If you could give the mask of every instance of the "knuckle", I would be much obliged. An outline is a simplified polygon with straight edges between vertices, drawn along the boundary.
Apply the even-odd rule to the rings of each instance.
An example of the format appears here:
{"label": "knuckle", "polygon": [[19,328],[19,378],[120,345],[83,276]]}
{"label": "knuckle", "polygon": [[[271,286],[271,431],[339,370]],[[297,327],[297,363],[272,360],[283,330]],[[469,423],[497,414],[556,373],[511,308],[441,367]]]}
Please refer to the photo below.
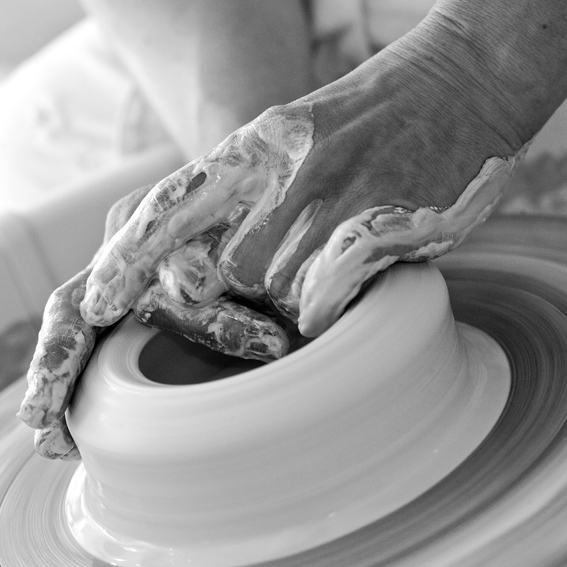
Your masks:
{"label": "knuckle", "polygon": [[106,242],[125,225],[141,202],[153,187],[152,185],[146,185],[137,189],[120,199],[112,205],[107,214],[106,219],[106,226],[104,240]]}

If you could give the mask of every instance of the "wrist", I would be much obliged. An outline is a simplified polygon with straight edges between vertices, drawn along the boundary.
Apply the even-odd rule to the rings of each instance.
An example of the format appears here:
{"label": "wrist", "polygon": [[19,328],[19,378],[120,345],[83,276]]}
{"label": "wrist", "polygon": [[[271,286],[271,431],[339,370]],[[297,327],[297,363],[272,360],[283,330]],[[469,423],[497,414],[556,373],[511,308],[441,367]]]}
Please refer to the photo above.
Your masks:
{"label": "wrist", "polygon": [[498,0],[491,2],[480,0],[439,0],[424,22],[415,30],[413,41],[432,61],[426,64],[436,64],[455,81],[456,87],[467,90],[474,109],[497,130],[510,146],[516,149],[531,139],[545,123],[567,95],[567,8],[562,7],[562,0],[542,0],[535,3],[530,0]]}

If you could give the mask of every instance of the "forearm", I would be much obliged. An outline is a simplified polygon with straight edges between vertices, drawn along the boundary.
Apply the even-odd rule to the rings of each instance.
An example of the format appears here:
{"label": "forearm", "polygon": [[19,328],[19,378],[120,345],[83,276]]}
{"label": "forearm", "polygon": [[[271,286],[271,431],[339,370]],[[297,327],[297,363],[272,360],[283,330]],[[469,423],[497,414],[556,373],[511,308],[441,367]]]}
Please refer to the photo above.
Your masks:
{"label": "forearm", "polygon": [[187,156],[193,158],[210,149],[235,129],[254,118],[269,106],[286,103],[306,93],[310,88],[309,43],[305,17],[299,0],[135,0],[84,0],[85,7],[97,20]]}
{"label": "forearm", "polygon": [[567,96],[567,3],[563,0],[438,0],[425,23],[438,33],[441,55],[454,61],[459,67],[469,70],[484,90],[486,97],[495,99],[502,115],[504,134],[513,148],[526,142],[540,129]]}

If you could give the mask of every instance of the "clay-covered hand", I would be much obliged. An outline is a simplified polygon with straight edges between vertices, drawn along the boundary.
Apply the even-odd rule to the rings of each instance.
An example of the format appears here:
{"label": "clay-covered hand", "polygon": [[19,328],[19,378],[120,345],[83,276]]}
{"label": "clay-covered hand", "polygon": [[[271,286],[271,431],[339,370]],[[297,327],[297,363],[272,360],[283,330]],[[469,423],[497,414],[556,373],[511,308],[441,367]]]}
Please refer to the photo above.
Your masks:
{"label": "clay-covered hand", "polygon": [[[219,297],[227,290],[217,278],[216,261],[247,211],[245,206],[236,209],[225,221],[207,231],[164,261],[158,270],[159,275],[134,305],[134,315],[145,324],[173,331],[220,352],[239,357],[268,361],[285,356],[289,345],[286,333],[273,319],[232,301],[227,296]],[[75,384],[90,357],[102,328],[87,323],[80,315],[79,307],[85,293],[86,282],[100,249],[90,265],[55,291],[50,297],[46,306],[36,349],[28,374],[28,389],[18,415],[26,423],[37,430],[35,436],[36,451],[42,456],[53,459],[74,460],[81,457],[67,427],[64,413],[72,396]],[[139,188],[115,204],[108,214],[104,240],[105,244],[124,225],[151,187]]]}
{"label": "clay-covered hand", "polygon": [[[64,414],[73,392],[75,382],[85,366],[94,348],[96,340],[102,329],[89,325],[80,317],[79,306],[84,296],[87,278],[99,253],[100,249],[88,266],[52,293],[44,309],[43,319],[34,355],[27,374],[28,388],[18,415],[25,423],[36,429],[35,444],[37,452],[44,457],[71,460],[81,458],[67,427]],[[151,187],[143,187],[133,192],[116,203],[108,213],[103,245],[122,227]]]}
{"label": "clay-covered hand", "polygon": [[251,209],[220,255],[219,270],[225,286],[248,300],[260,302],[270,299],[283,314],[298,322],[302,334],[315,337],[334,323],[367,279],[397,260],[414,261],[437,257],[458,245],[493,209],[509,177],[524,140],[509,126],[505,100],[489,82],[434,47],[443,38],[430,22],[396,42],[344,78],[286,106],[273,107],[231,135],[215,149],[178,170],[153,188],[122,230],[107,245],[89,277],[81,312],[92,325],[107,326],[126,314],[154,278],[166,257],[245,206]]}

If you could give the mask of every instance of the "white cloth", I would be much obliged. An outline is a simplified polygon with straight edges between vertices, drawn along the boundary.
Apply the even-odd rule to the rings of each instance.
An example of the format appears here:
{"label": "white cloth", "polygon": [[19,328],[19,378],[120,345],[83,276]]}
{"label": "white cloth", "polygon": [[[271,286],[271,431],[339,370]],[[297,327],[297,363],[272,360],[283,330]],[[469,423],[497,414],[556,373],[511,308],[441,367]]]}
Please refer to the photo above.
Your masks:
{"label": "white cloth", "polygon": [[72,28],[15,70],[0,86],[0,210],[24,204],[40,194],[71,185],[85,176],[115,165],[128,156],[168,141],[168,136],[156,116],[108,46],[93,22],[85,20]]}

